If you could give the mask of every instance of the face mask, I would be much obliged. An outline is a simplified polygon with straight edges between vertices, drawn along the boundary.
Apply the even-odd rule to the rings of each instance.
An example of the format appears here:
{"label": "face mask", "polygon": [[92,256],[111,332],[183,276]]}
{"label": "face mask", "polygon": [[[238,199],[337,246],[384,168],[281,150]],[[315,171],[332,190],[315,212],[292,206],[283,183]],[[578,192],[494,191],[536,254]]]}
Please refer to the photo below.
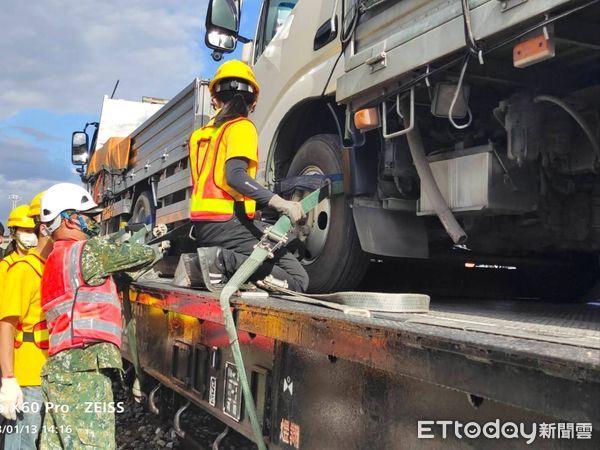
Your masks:
{"label": "face mask", "polygon": [[15,238],[18,246],[22,249],[27,250],[36,247],[38,243],[38,239],[35,233],[17,232]]}
{"label": "face mask", "polygon": [[88,231],[89,229],[93,236],[97,236],[101,233],[101,228],[100,224],[92,219],[91,218],[87,224]]}
{"label": "face mask", "polygon": [[86,216],[79,215],[79,222],[81,229],[89,238],[94,237],[100,234],[100,224],[92,219]]}

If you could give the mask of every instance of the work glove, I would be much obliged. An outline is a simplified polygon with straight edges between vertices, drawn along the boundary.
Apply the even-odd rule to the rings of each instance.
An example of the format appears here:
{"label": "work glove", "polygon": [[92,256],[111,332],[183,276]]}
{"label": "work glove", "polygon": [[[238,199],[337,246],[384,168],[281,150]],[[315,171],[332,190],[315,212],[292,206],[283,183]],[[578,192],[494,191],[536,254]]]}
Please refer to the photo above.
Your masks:
{"label": "work glove", "polygon": [[279,196],[280,195],[275,194],[269,201],[268,205],[273,208],[279,212],[284,214],[289,217],[290,221],[294,223],[298,222],[305,214],[301,204],[299,202],[291,201],[286,200]]}
{"label": "work glove", "polygon": [[167,253],[170,248],[170,241],[166,240],[155,244],[150,245],[150,246],[153,250],[155,254],[155,258],[154,263],[155,263],[162,259],[166,253]]}
{"label": "work glove", "polygon": [[16,420],[17,416],[17,412],[22,410],[23,404],[23,393],[15,377],[9,378],[2,377],[2,385],[0,389],[0,414],[9,420]]}

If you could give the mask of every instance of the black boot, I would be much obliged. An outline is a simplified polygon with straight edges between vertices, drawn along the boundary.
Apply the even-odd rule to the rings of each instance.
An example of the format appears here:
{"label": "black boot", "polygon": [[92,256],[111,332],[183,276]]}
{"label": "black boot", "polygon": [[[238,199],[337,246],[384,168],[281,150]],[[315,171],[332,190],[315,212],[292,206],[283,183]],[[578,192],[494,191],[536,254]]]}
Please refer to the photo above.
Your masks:
{"label": "black boot", "polygon": [[228,280],[221,247],[199,247],[197,251],[204,281],[207,288],[210,290],[217,288],[217,286],[226,284]]}

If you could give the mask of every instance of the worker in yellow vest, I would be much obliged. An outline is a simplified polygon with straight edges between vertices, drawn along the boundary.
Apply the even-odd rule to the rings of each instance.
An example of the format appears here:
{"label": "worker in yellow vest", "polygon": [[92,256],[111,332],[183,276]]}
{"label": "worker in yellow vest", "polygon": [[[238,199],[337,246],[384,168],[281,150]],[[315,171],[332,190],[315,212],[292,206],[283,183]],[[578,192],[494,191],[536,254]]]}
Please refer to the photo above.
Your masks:
{"label": "worker in yellow vest", "polygon": [[[0,252],[2,255],[0,262],[0,303],[2,303],[6,274],[11,264],[27,253],[29,249],[24,245],[29,239],[27,235],[33,231],[35,224],[27,215],[29,209],[29,205],[21,205],[12,210],[9,215],[7,226],[9,229],[9,233],[11,240],[7,249]],[[0,448],[4,448],[3,445],[4,435],[0,435]],[[4,235],[4,228],[0,226],[1,230],[0,234]]]}
{"label": "worker in yellow vest", "polygon": [[[34,222],[27,215],[29,209],[29,205],[21,205],[11,211],[9,215],[8,226],[11,239],[9,246],[6,250],[0,252],[3,259],[0,260],[0,305],[2,302],[6,274],[11,264],[27,253],[28,249],[24,244],[28,241],[28,236],[34,229]],[[0,435],[0,448],[4,448],[4,434]],[[4,227],[0,225],[0,234],[4,235]],[[0,426],[3,426],[2,422],[0,420]]]}
{"label": "worker in yellow vest", "polygon": [[7,270],[2,300],[0,304],[0,367],[2,371],[2,385],[0,389],[0,413],[9,421],[5,434],[5,450],[34,450],[41,429],[44,406],[41,384],[41,370],[48,356],[48,331],[41,305],[41,280],[46,258],[52,249],[52,241],[46,230],[46,226],[40,223],[40,193],[33,200],[28,210],[28,218],[35,224],[37,246],[11,264]]}
{"label": "worker in yellow vest", "polygon": [[[263,207],[268,206],[288,216],[293,224],[301,219],[304,213],[300,203],[283,199],[255,181],[258,165],[258,134],[254,124],[246,117],[255,107],[260,89],[251,68],[241,61],[232,60],[220,65],[209,86],[213,105],[218,111],[206,126],[193,132],[189,141],[190,165],[193,181],[190,211],[196,239],[201,247],[197,253],[208,263],[210,275],[210,282],[214,284],[224,283],[237,270],[250,254],[263,233],[266,224],[254,219],[256,206]],[[290,289],[304,293],[308,286],[308,276],[302,264],[283,246],[275,253],[275,257],[264,263],[254,275],[254,279],[261,279],[268,275],[287,282]]]}

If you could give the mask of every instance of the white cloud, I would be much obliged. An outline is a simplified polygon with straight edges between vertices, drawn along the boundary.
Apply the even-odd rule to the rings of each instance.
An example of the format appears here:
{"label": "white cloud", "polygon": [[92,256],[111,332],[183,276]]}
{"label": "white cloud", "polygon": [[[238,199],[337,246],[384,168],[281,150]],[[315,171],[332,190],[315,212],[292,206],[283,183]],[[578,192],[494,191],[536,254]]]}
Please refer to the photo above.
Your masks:
{"label": "white cloud", "polygon": [[6,219],[12,206],[8,196],[12,194],[18,194],[20,198],[18,204],[29,203],[36,194],[59,182],[70,182],[79,183],[79,176],[67,165],[60,159],[54,159],[52,152],[48,152],[41,141],[37,144],[17,138],[9,138],[0,136],[0,147],[2,154],[0,161],[0,221],[6,224]]}
{"label": "white cloud", "polygon": [[[204,22],[207,0],[80,0],[76,2],[64,0],[24,1],[3,1],[0,17],[0,54],[3,60],[0,75],[0,219],[4,224],[11,206],[8,195],[17,192],[21,197],[20,203],[28,203],[34,195],[55,183],[68,181],[78,183],[80,179],[69,164],[64,125],[58,118],[63,114],[74,113],[95,117],[99,114],[103,95],[111,93],[116,79],[121,80],[115,97],[138,101],[143,95],[166,98],[172,97],[197,76],[209,77],[214,67],[204,46]],[[40,120],[37,114],[35,122],[2,120],[29,109],[42,110],[48,117],[48,121]]]}
{"label": "white cloud", "polygon": [[58,136],[53,136],[40,130],[31,127],[23,126],[11,126],[10,128],[19,132],[37,141],[61,141],[61,138],[57,137]]}
{"label": "white cloud", "polygon": [[39,2],[4,1],[0,18],[0,54],[2,58],[2,69],[0,73],[0,118],[10,116],[21,110],[32,108],[60,112],[98,112],[103,94],[110,94],[117,78],[120,82],[116,97],[138,100],[143,95],[170,98],[197,76],[209,76],[204,68],[209,57],[203,43],[203,26],[207,0],[80,0],[76,2],[65,0],[46,0]]}

